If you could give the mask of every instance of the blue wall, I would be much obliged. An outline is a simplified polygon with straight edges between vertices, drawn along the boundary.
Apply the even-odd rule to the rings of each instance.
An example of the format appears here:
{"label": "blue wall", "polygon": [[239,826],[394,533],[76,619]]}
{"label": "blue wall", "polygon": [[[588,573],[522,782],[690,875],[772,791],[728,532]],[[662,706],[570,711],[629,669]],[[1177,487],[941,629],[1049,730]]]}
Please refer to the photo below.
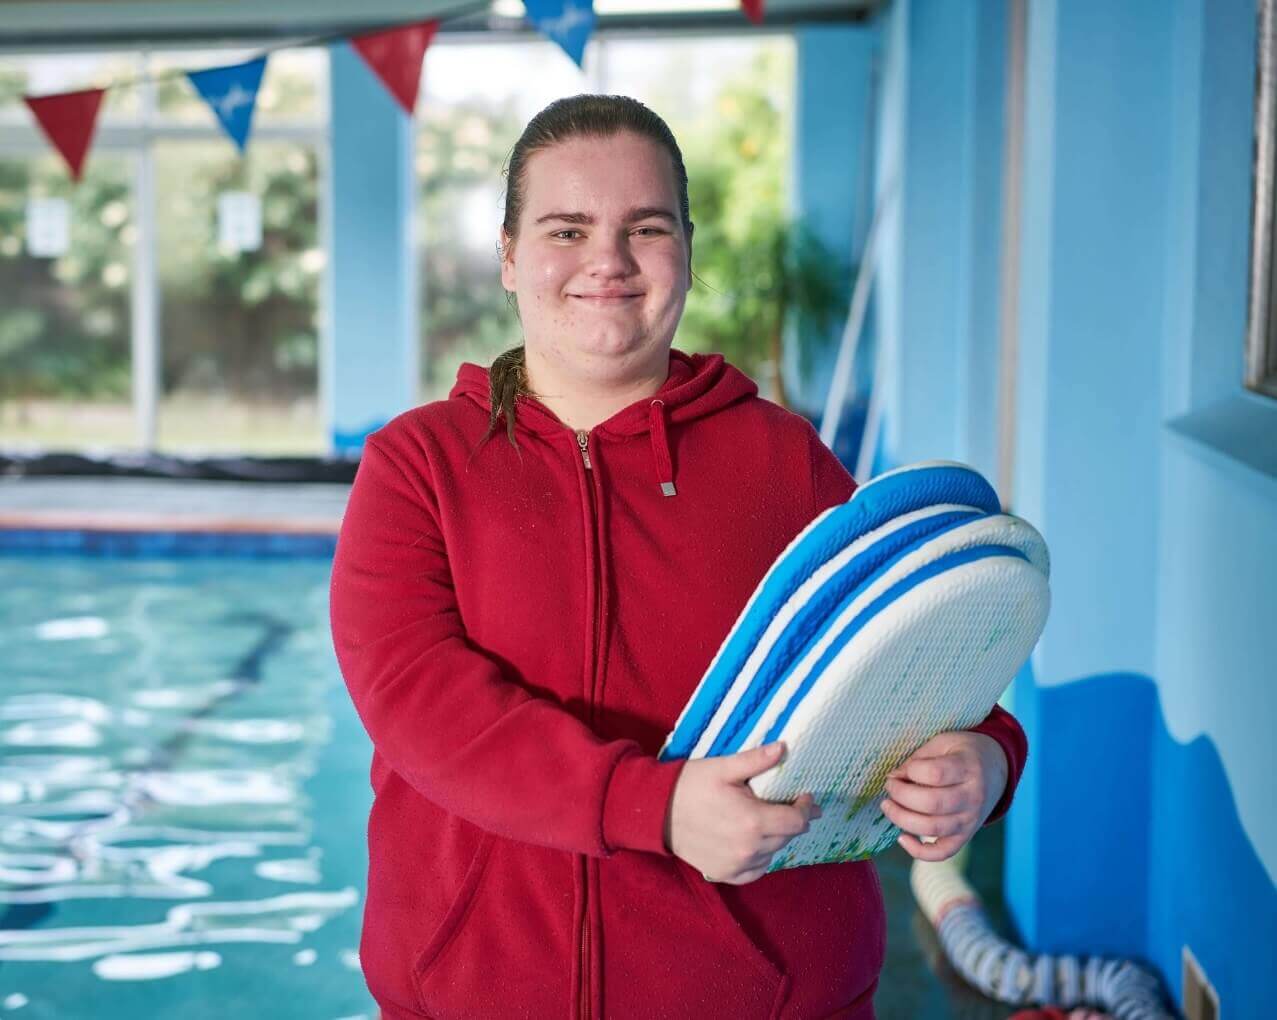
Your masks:
{"label": "blue wall", "polygon": [[[1230,1016],[1266,1016],[1267,966],[1277,950],[1277,813],[1273,808],[1275,688],[1271,632],[1277,600],[1277,403],[1241,389],[1248,274],[1255,32],[1254,0],[1034,0],[1029,9],[1018,307],[1012,510],[1041,529],[1052,551],[1053,609],[1041,643],[1014,686],[1013,709],[1030,736],[1029,763],[1007,822],[1006,896],[1021,939],[1033,950],[1133,956],[1155,964],[1178,1001],[1183,946],[1192,948]],[[996,241],[974,229],[994,211],[1000,85],[983,77],[1005,37],[1005,4],[896,0],[883,18],[884,90],[877,170],[881,192],[897,170],[902,185],[879,280],[877,323],[889,360],[886,463],[954,456],[990,472],[997,415],[989,412],[996,373]]]}
{"label": "blue wall", "polygon": [[1157,586],[1156,674],[1167,734],[1154,745],[1151,843],[1182,848],[1176,855],[1151,855],[1149,879],[1149,954],[1178,981],[1181,944],[1188,943],[1220,991],[1222,1009],[1237,1017],[1271,1013],[1271,979],[1263,976],[1277,952],[1277,825],[1272,778],[1277,772],[1272,727],[1277,711],[1272,625],[1277,613],[1277,401],[1250,394],[1242,386],[1249,267],[1252,136],[1256,36],[1255,3],[1242,0],[1180,0],[1174,25],[1171,164],[1164,370],[1159,434],[1161,526]]}

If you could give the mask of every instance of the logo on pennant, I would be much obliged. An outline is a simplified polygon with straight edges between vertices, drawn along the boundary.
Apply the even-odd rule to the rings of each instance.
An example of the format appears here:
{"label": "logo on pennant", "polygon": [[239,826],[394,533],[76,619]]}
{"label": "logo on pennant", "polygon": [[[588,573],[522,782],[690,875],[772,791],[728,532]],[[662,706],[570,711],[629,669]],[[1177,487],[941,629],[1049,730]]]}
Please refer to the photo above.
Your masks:
{"label": "logo on pennant", "polygon": [[245,63],[186,73],[194,87],[213,110],[222,126],[242,153],[246,145],[258,92],[266,64],[266,56]]}
{"label": "logo on pennant", "polygon": [[79,181],[84,161],[92,138],[105,89],[98,88],[39,97],[23,96],[24,100],[52,145],[64,158],[74,180]]}
{"label": "logo on pennant", "polygon": [[763,16],[764,0],[741,0],[741,6],[744,12],[751,22],[757,24],[761,24],[763,20]]}
{"label": "logo on pennant", "polygon": [[369,66],[404,110],[412,117],[415,108],[421,77],[424,55],[438,27],[438,19],[421,23],[352,37],[349,42]]}
{"label": "logo on pennant", "polygon": [[583,56],[586,44],[594,26],[596,18],[593,8],[593,0],[525,0],[525,8],[528,18],[536,28],[560,46],[579,67],[583,67]]}

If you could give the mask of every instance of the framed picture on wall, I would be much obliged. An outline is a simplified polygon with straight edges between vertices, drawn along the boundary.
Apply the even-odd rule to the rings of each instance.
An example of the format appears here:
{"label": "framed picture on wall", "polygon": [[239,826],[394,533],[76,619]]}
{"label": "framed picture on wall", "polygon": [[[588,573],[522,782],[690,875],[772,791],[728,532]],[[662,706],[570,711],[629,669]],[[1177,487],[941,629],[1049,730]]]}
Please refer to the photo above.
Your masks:
{"label": "framed picture on wall", "polygon": [[1274,150],[1277,143],[1277,85],[1274,65],[1277,54],[1275,11],[1277,0],[1261,0],[1258,6],[1257,61],[1257,82],[1254,125],[1255,185],[1253,192],[1250,295],[1245,353],[1245,387],[1277,399],[1277,262],[1274,258]]}

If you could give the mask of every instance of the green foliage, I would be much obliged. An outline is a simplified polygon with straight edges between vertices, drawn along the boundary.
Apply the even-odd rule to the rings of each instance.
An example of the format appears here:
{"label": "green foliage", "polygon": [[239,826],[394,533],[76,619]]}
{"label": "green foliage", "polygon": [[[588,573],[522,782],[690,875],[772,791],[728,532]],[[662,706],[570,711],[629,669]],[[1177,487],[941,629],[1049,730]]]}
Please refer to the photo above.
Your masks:
{"label": "green foliage", "polygon": [[[500,265],[496,245],[504,198],[502,168],[523,126],[511,100],[495,108],[478,100],[451,107],[426,105],[417,139],[416,167],[418,184],[417,233],[424,247],[421,288],[424,297],[422,379],[426,400],[445,396],[462,361],[487,365],[497,354],[521,342],[521,328],[500,281]],[[474,209],[483,213],[486,232],[475,235]]]}
{"label": "green foliage", "polygon": [[[752,377],[763,374],[779,352],[779,332],[790,310],[823,330],[846,313],[852,268],[835,257],[807,225],[789,220],[784,209],[784,186],[790,149],[786,121],[772,96],[784,90],[789,67],[776,50],[762,50],[747,74],[724,85],[705,124],[689,135],[684,147],[694,232],[693,270],[700,279],[690,293],[676,344],[688,350],[718,351]],[[810,368],[810,350],[800,347],[800,369]]]}
{"label": "green foliage", "polygon": [[[227,137],[220,135],[209,139],[156,143],[157,268],[161,295],[162,391],[234,392],[239,397],[281,399],[314,395],[317,376],[317,303],[322,256],[318,251],[318,178],[315,152],[299,144],[252,141],[244,158]],[[0,319],[0,398],[29,397],[120,399],[130,393],[132,243],[136,233],[131,162],[104,149],[90,150],[81,182],[72,182],[61,159],[51,151],[34,159],[0,159]],[[262,200],[263,244],[256,252],[224,253],[216,247],[217,197],[225,190],[250,190]],[[71,201],[71,246],[67,255],[39,260],[25,254],[25,214],[28,197],[61,196]],[[268,69],[263,94],[270,88],[270,107],[285,116],[308,110],[315,83]],[[216,120],[182,75],[162,75],[156,85],[160,108]],[[0,67],[0,101],[23,92],[25,73]]]}
{"label": "green foliage", "polygon": [[[129,315],[128,258],[123,238],[128,221],[129,184],[125,162],[108,156],[95,160],[77,187],[52,155],[33,160],[0,159],[0,293],[6,296],[0,304],[0,401],[17,396],[53,395],[70,397],[117,396],[129,393]],[[27,197],[67,198],[71,204],[72,244],[69,253],[55,260],[18,256],[25,241]]]}

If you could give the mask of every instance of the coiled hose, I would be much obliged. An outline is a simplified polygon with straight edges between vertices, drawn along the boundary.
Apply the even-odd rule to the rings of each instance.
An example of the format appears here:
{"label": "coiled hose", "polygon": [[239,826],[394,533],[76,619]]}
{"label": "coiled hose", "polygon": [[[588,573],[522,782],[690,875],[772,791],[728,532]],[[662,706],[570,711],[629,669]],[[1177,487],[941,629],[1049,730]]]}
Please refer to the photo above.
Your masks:
{"label": "coiled hose", "polygon": [[1167,1010],[1157,974],[1130,960],[1043,954],[1033,956],[999,936],[988,920],[979,897],[963,877],[964,851],[943,862],[912,861],[909,883],[919,907],[937,932],[938,939],[952,966],[965,981],[991,998],[1013,1005],[1054,1005],[1066,1008],[1084,1006],[1103,1009],[1118,1020],[1175,1020],[1177,1014]]}

